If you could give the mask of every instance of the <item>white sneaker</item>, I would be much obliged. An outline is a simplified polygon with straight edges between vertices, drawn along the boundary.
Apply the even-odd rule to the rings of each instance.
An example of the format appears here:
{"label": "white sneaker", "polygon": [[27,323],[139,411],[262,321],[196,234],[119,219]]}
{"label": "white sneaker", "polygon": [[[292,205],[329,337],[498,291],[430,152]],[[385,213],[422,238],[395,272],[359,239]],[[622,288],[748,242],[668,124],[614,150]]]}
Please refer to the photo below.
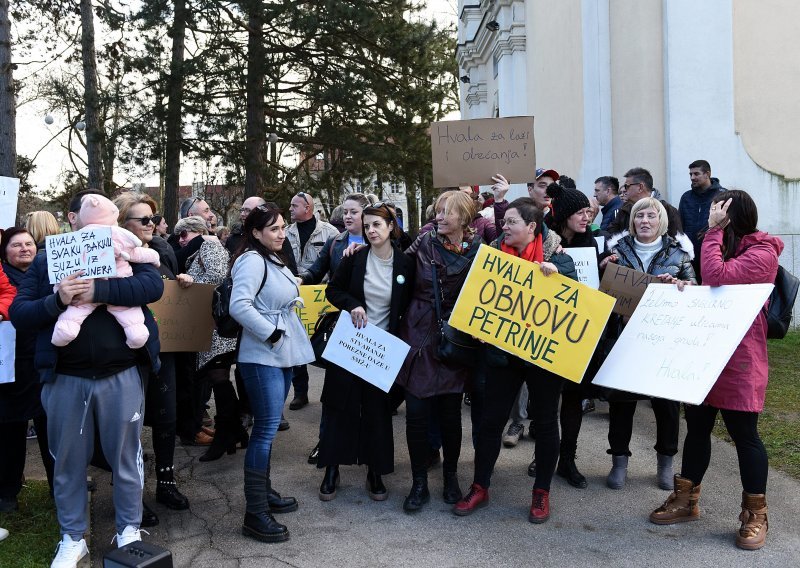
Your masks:
{"label": "white sneaker", "polygon": [[127,525],[121,534],[116,534],[116,538],[118,549],[132,542],[141,541],[141,531],[133,526],[131,525]]}
{"label": "white sneaker", "polygon": [[56,555],[51,564],[51,568],[76,568],[78,562],[89,552],[84,538],[77,541],[73,541],[70,536],[65,534],[62,538],[62,540],[58,545]]}
{"label": "white sneaker", "polygon": [[5,539],[9,536],[9,532],[7,529],[0,527],[0,541],[1,541]]}

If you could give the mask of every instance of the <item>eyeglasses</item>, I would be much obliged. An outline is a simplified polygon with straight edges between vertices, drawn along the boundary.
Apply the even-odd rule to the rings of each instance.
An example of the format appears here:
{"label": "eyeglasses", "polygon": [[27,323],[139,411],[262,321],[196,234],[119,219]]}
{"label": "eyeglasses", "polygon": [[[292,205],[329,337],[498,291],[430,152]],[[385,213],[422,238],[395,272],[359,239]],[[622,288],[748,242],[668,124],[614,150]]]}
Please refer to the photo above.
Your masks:
{"label": "eyeglasses", "polygon": [[628,189],[634,186],[643,185],[642,182],[639,182],[635,183],[627,183],[623,184],[622,189],[623,191],[627,192]]}
{"label": "eyeglasses", "polygon": [[190,231],[184,230],[182,230],[178,235],[180,239],[184,239],[188,236],[189,232]]}
{"label": "eyeglasses", "polygon": [[501,226],[507,226],[512,227],[518,224],[524,224],[524,220],[522,219],[508,218],[504,218],[501,222]]}
{"label": "eyeglasses", "polygon": [[305,198],[308,197],[313,201],[313,197],[311,195],[307,194],[304,192],[301,191],[297,193],[296,196],[301,197],[308,206],[308,199]]}
{"label": "eyeglasses", "polygon": [[141,217],[126,217],[126,221],[133,220],[139,220],[142,226],[146,226],[150,224],[151,223],[155,223],[155,219],[153,218],[156,216],[145,216]]}

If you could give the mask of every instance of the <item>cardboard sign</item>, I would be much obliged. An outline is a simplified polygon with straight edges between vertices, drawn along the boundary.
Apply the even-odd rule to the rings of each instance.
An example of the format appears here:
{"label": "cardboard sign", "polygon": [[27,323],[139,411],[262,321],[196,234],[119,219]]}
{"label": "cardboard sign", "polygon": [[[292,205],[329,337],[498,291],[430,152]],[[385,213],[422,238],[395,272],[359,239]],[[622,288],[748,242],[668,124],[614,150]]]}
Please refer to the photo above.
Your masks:
{"label": "cardboard sign", "polygon": [[188,288],[181,288],[175,280],[165,280],[164,291],[160,300],[148,305],[156,320],[159,330],[159,336],[162,352],[195,352],[208,351],[211,346],[212,331],[215,325],[211,312],[211,303],[215,286],[211,284],[194,284]]}
{"label": "cardboard sign", "polygon": [[638,306],[594,380],[594,384],[636,393],[694,404],[702,403],[764,304],[773,288],[773,284],[741,285],[716,287],[698,286],[687,286],[682,293],[672,284],[650,284]]}
{"label": "cardboard sign", "polygon": [[594,289],[598,289],[600,282],[599,277],[596,248],[592,247],[578,247],[574,248],[567,248],[563,251],[573,259],[578,275],[578,281]]}
{"label": "cardboard sign", "polygon": [[364,328],[358,329],[353,326],[350,313],[346,311],[342,311],[322,356],[326,360],[348,371],[388,393],[410,349],[409,345],[387,332],[369,323]]}
{"label": "cardboard sign", "polygon": [[534,142],[534,118],[530,116],[521,117],[432,122],[430,130],[431,136],[433,171],[433,185],[438,188],[463,185],[493,185],[491,177],[500,172],[511,183],[525,183],[534,179],[536,166]]}
{"label": "cardboard sign", "polygon": [[49,236],[46,237],[46,251],[50,284],[55,284],[65,277],[79,270],[83,271],[82,279],[108,278],[116,276],[116,265],[110,227],[92,227],[73,232]]}
{"label": "cardboard sign", "polygon": [[321,285],[304,285],[299,287],[300,291],[300,295],[304,303],[303,307],[295,307],[295,310],[301,321],[309,337],[313,336],[318,319],[322,314],[333,311],[338,311],[327,300],[325,293],[327,287],[326,283]]}
{"label": "cardboard sign", "polygon": [[573,280],[558,274],[545,276],[538,265],[512,256],[485,245],[481,245],[449,320],[450,325],[475,337],[574,382],[581,381],[613,306],[614,299]]}
{"label": "cardboard sign", "polygon": [[18,178],[4,177],[0,175],[0,228],[4,229],[16,225],[16,219],[20,181]]}
{"label": "cardboard sign", "polygon": [[625,316],[630,316],[635,310],[642,296],[650,283],[657,283],[661,281],[656,277],[643,272],[628,268],[612,263],[608,263],[600,285],[599,290],[617,299],[613,312]]}
{"label": "cardboard sign", "polygon": [[3,321],[0,324],[0,384],[5,383],[11,383],[15,382],[15,358],[16,336],[16,331],[11,322]]}

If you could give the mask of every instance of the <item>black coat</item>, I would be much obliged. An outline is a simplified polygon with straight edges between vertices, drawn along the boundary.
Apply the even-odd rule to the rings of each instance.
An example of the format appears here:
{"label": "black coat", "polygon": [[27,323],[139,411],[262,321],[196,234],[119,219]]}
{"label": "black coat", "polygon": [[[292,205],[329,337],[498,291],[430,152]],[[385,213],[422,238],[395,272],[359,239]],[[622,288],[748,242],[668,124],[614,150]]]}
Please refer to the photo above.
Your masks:
{"label": "black coat", "polygon": [[[364,294],[364,283],[369,248],[368,245],[348,258],[343,258],[326,289],[326,295],[331,304],[341,310],[351,311],[359,306],[366,309]],[[411,299],[414,283],[415,261],[394,246],[392,286],[388,332],[397,335]],[[340,408],[345,406],[353,380],[361,380],[350,373],[333,365],[326,373],[321,402]]]}
{"label": "black coat", "polygon": [[[38,374],[34,366],[34,355],[36,339],[36,332],[28,330],[18,330],[16,339],[15,356],[15,382],[6,384],[0,384],[0,422],[11,422],[24,421],[45,414],[41,403],[41,385]],[[4,262],[3,270],[13,285],[17,288],[25,276],[24,272]]]}

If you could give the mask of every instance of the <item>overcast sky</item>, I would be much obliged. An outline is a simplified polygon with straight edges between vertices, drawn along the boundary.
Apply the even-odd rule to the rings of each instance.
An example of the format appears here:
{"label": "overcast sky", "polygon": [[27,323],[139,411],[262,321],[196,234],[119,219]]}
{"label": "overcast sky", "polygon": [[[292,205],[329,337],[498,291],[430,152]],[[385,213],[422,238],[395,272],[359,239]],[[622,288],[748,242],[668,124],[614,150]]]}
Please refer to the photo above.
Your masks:
{"label": "overcast sky", "polygon": [[[65,117],[52,112],[54,121],[52,125],[46,125],[44,118],[48,113],[46,106],[35,101],[19,106],[17,113],[17,153],[31,158],[39,152],[35,162],[37,167],[31,181],[39,189],[46,189],[56,184],[59,173],[64,169],[72,167],[65,150],[60,147],[58,141],[54,141],[42,150],[48,140],[65,125]],[[438,20],[444,24],[449,23],[456,24],[458,0],[427,0],[427,8],[425,12],[427,16]],[[193,182],[194,171],[191,162],[185,162],[182,166],[180,184],[189,184]],[[130,181],[142,181],[149,185],[158,185],[158,177],[154,176],[148,179]],[[24,61],[28,57],[16,52],[15,58]],[[25,74],[22,66],[15,76],[22,78]],[[114,177],[118,183],[126,182],[120,177]]]}

